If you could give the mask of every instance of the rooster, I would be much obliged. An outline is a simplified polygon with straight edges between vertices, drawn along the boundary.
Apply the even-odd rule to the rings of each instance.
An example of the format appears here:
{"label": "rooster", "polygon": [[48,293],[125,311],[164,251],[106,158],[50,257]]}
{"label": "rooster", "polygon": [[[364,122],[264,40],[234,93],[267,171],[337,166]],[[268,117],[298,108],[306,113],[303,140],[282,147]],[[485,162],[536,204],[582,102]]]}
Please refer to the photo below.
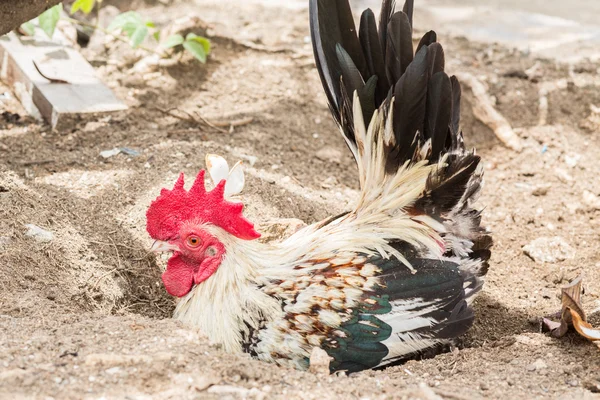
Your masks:
{"label": "rooster", "polygon": [[303,228],[280,243],[261,243],[256,240],[260,235],[243,215],[243,204],[233,199],[245,185],[240,163],[230,170],[224,158],[207,155],[207,168],[216,186],[211,191],[205,188],[205,171],[201,171],[187,191],[182,173],[172,190],[163,189],[147,210],[147,231],[155,241],[153,250],[173,252],[162,277],[167,293],[180,298],[173,317],[200,328],[227,352],[247,353],[261,360],[307,369],[311,352],[316,347],[325,350],[331,358],[330,370],[356,371],[386,365],[432,350],[439,350],[467,331],[474,321],[472,302],[482,287],[490,255],[491,237],[481,225],[481,214],[473,206],[482,185],[482,169],[479,155],[466,150],[459,126],[461,90],[457,79],[444,73],[444,54],[433,30],[425,34],[413,53],[412,32],[413,0],[408,0],[401,11],[394,11],[394,1],[384,0],[378,26],[371,10],[363,11],[357,33],[348,0],[310,0],[310,25],[316,63],[334,119],[358,165],[360,195],[355,209]]}

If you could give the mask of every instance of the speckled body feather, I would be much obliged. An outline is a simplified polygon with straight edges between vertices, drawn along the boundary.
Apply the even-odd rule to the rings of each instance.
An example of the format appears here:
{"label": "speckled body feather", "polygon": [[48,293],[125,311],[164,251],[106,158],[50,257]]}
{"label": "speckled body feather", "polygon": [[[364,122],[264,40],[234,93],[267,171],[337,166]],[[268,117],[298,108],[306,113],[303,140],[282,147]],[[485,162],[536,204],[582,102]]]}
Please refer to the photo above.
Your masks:
{"label": "speckled body feather", "polygon": [[403,12],[393,13],[393,1],[384,0],[379,32],[369,11],[364,13],[358,38],[347,0],[310,0],[311,30],[317,63],[333,115],[357,161],[361,193],[357,206],[349,213],[304,228],[279,244],[264,244],[235,237],[217,226],[206,224],[202,227],[223,244],[226,252],[216,273],[195,287],[176,305],[175,318],[198,326],[227,351],[249,353],[262,360],[306,369],[312,347],[323,347],[333,358],[331,369],[353,371],[385,365],[445,343],[465,332],[473,323],[472,301],[482,286],[492,241],[480,224],[480,213],[472,208],[481,187],[482,172],[477,155],[465,150],[459,127],[460,88],[455,78],[449,78],[443,71],[443,52],[431,31],[424,37],[414,58],[412,50],[412,1],[408,0]]}

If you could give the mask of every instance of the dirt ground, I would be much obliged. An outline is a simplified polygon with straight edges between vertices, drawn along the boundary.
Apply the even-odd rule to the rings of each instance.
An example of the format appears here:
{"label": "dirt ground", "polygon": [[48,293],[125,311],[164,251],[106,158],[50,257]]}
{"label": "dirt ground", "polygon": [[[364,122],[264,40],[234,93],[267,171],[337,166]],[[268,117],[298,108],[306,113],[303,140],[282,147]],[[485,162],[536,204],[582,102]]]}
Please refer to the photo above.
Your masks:
{"label": "dirt ground", "polygon": [[[305,6],[242,2],[233,7],[216,1],[108,2],[124,9],[126,3],[163,27],[179,17],[195,15],[206,21],[214,49],[205,66],[185,55],[173,65],[132,69],[144,53],[98,37],[83,53],[97,69],[99,75],[129,107],[128,112],[82,119],[70,129],[56,131],[25,116],[16,100],[2,100],[3,111],[21,114],[21,119],[4,113],[0,139],[0,398],[79,399],[123,398],[136,399],[255,398],[315,399],[354,398],[469,399],[600,398],[600,353],[594,345],[572,333],[558,340],[541,333],[539,319],[560,309],[559,288],[584,272],[585,294],[582,301],[593,325],[600,325],[600,189],[599,180],[600,126],[599,64],[585,61],[571,67],[503,47],[442,35],[449,72],[470,72],[486,82],[500,112],[509,120],[525,144],[520,154],[503,147],[490,130],[471,115],[471,95],[466,87],[462,124],[466,141],[485,159],[486,181],[480,204],[495,239],[491,267],[483,293],[476,302],[477,320],[472,330],[450,352],[381,370],[346,375],[318,376],[223,353],[198,332],[170,319],[173,303],[160,282],[162,261],[147,253],[144,213],[150,201],[182,171],[190,175],[202,168],[207,151],[245,162],[247,179],[245,191],[246,215],[263,226],[276,219],[298,218],[309,224],[351,206],[358,192],[356,167],[331,119],[312,58]],[[573,251],[555,262],[537,263],[524,253],[523,246],[542,237],[561,237]],[[230,130],[216,130],[201,123],[200,116],[212,121],[253,121]],[[27,236],[27,224],[36,224],[54,235],[44,241]],[[139,155],[120,154],[104,159],[99,152],[115,148],[135,149]],[[540,89],[548,89],[547,117],[539,110]]]}

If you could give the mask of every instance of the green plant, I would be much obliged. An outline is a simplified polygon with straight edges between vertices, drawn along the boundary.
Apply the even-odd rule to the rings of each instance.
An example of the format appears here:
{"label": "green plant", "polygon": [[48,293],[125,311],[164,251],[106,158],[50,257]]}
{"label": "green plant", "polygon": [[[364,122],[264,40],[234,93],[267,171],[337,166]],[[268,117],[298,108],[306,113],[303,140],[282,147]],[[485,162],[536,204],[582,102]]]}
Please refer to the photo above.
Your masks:
{"label": "green plant", "polygon": [[[126,41],[134,48],[138,48],[164,56],[165,50],[180,46],[201,62],[205,63],[208,55],[211,50],[211,43],[207,38],[191,33],[187,34],[185,38],[179,33],[166,38],[159,48],[163,51],[142,46],[150,32],[157,43],[160,39],[160,31],[152,21],[147,21],[138,13],[134,11],[128,11],[118,15],[112,20],[107,29],[71,18],[66,18],[69,22],[100,30],[115,37],[119,40]],[[39,26],[49,37],[53,36],[57,24],[60,19],[63,8],[61,3],[43,12],[38,18]],[[76,0],[72,5],[70,11],[71,15],[78,11],[88,14],[93,10],[96,4],[101,5],[102,0]],[[33,35],[35,28],[31,21],[21,25],[21,29],[29,35]],[[125,35],[127,40],[123,39],[121,35]]]}
{"label": "green plant", "polygon": [[[72,4],[70,12],[71,15],[80,10],[84,13],[87,14],[91,13],[94,7],[96,0],[77,0]],[[102,0],[98,0],[98,4],[102,2]]]}
{"label": "green plant", "polygon": [[210,53],[211,47],[210,41],[206,38],[198,36],[193,33],[188,33],[185,38],[181,34],[176,34],[171,36],[164,41],[163,47],[167,49],[180,45],[202,63],[206,63],[206,56]]}
{"label": "green plant", "polygon": [[124,33],[130,40],[132,47],[137,48],[147,38],[150,29],[156,29],[155,25],[150,21],[144,21],[139,13],[132,11],[127,11],[116,16],[108,27],[109,32],[119,30]]}
{"label": "green plant", "polygon": [[53,36],[57,23],[60,18],[60,15],[63,8],[61,2],[55,6],[50,8],[40,15],[38,18],[40,28],[51,38]]}

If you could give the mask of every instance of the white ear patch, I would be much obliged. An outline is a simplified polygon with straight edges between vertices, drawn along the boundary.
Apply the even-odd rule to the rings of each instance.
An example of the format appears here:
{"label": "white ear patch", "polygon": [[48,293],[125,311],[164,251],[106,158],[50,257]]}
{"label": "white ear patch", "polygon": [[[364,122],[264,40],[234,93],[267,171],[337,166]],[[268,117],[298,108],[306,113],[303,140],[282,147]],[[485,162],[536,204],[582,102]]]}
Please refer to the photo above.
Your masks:
{"label": "white ear patch", "polygon": [[241,161],[238,161],[230,171],[227,161],[221,156],[213,154],[206,154],[206,166],[215,187],[221,180],[226,180],[225,189],[225,197],[229,197],[240,193],[243,189],[245,183],[245,179]]}

